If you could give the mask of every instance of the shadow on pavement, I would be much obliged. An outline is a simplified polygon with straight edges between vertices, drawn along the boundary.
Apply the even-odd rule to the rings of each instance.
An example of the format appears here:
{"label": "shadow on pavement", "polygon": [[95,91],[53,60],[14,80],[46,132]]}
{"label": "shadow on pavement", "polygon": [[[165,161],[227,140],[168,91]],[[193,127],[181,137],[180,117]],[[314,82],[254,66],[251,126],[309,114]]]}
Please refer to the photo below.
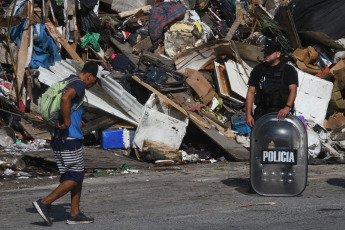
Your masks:
{"label": "shadow on pavement", "polygon": [[[64,203],[60,204],[54,205],[51,206],[50,217],[52,219],[53,223],[56,222],[66,221],[68,217],[70,208],[70,204],[68,203]],[[41,218],[41,217],[35,208],[31,207],[26,209],[26,212],[32,213],[36,213],[39,218]],[[32,225],[43,226],[47,226],[47,225],[42,218],[42,221],[40,222],[31,222]]]}
{"label": "shadow on pavement", "polygon": [[252,195],[256,194],[257,195],[255,191],[251,188],[250,183],[250,179],[248,178],[229,178],[225,180],[220,181],[224,184],[230,187],[235,187],[235,190],[243,194],[248,195]]}
{"label": "shadow on pavement", "polygon": [[345,179],[333,178],[329,179],[328,178],[327,183],[334,186],[337,186],[345,188]]}

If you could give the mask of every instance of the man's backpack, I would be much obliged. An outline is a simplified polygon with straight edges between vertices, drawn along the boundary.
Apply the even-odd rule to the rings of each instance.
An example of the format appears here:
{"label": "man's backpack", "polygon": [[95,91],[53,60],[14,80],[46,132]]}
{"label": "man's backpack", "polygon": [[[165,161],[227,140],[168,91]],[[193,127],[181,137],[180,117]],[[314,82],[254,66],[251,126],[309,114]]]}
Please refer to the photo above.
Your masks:
{"label": "man's backpack", "polygon": [[[79,78],[72,78],[68,80],[65,80],[55,83],[48,88],[46,92],[42,94],[41,100],[39,105],[42,118],[47,122],[47,126],[50,127],[56,127],[56,126],[59,121],[60,112],[61,108],[61,98],[63,94],[65,91],[66,86],[70,83],[74,81],[83,81]],[[72,110],[72,112],[76,111],[82,104],[84,100],[84,93],[80,98],[80,100],[74,106]]]}

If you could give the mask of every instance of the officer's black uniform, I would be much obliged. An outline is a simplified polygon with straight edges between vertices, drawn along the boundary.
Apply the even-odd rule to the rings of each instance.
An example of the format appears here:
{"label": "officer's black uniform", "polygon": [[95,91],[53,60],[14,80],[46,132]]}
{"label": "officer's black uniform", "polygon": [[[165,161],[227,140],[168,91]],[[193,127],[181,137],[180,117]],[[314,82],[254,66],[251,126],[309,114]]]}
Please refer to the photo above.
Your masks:
{"label": "officer's black uniform", "polygon": [[248,84],[250,86],[254,86],[256,90],[254,101],[256,108],[254,112],[254,119],[255,121],[260,117],[265,114],[273,112],[277,112],[281,109],[285,107],[289,94],[289,85],[296,84],[298,87],[298,75],[296,70],[291,65],[281,62],[275,66],[270,66],[265,63],[258,65],[252,70]]}

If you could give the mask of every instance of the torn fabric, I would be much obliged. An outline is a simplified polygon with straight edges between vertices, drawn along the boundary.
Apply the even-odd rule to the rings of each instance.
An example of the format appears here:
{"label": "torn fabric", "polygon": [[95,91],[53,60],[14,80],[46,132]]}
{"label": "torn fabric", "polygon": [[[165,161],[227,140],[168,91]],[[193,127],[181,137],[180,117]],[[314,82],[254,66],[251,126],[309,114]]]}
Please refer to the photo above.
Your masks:
{"label": "torn fabric", "polygon": [[180,4],[173,2],[164,2],[154,5],[156,6],[152,9],[150,18],[149,23],[149,33],[151,38],[153,42],[157,41],[161,36],[163,32],[164,27],[170,23],[174,21],[183,17],[186,12],[186,8],[181,4]]}

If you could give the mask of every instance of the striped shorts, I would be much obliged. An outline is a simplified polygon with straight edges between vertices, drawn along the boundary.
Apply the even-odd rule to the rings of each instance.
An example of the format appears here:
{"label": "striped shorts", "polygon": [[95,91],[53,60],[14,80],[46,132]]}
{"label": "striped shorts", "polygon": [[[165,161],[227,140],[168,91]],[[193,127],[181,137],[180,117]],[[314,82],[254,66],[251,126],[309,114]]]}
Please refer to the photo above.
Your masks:
{"label": "striped shorts", "polygon": [[83,152],[84,148],[81,140],[78,139],[64,140],[52,138],[51,145],[53,149],[55,158],[59,171],[61,175],[60,182],[67,180],[71,180],[79,182],[83,180],[84,175],[85,171],[84,164]]}

